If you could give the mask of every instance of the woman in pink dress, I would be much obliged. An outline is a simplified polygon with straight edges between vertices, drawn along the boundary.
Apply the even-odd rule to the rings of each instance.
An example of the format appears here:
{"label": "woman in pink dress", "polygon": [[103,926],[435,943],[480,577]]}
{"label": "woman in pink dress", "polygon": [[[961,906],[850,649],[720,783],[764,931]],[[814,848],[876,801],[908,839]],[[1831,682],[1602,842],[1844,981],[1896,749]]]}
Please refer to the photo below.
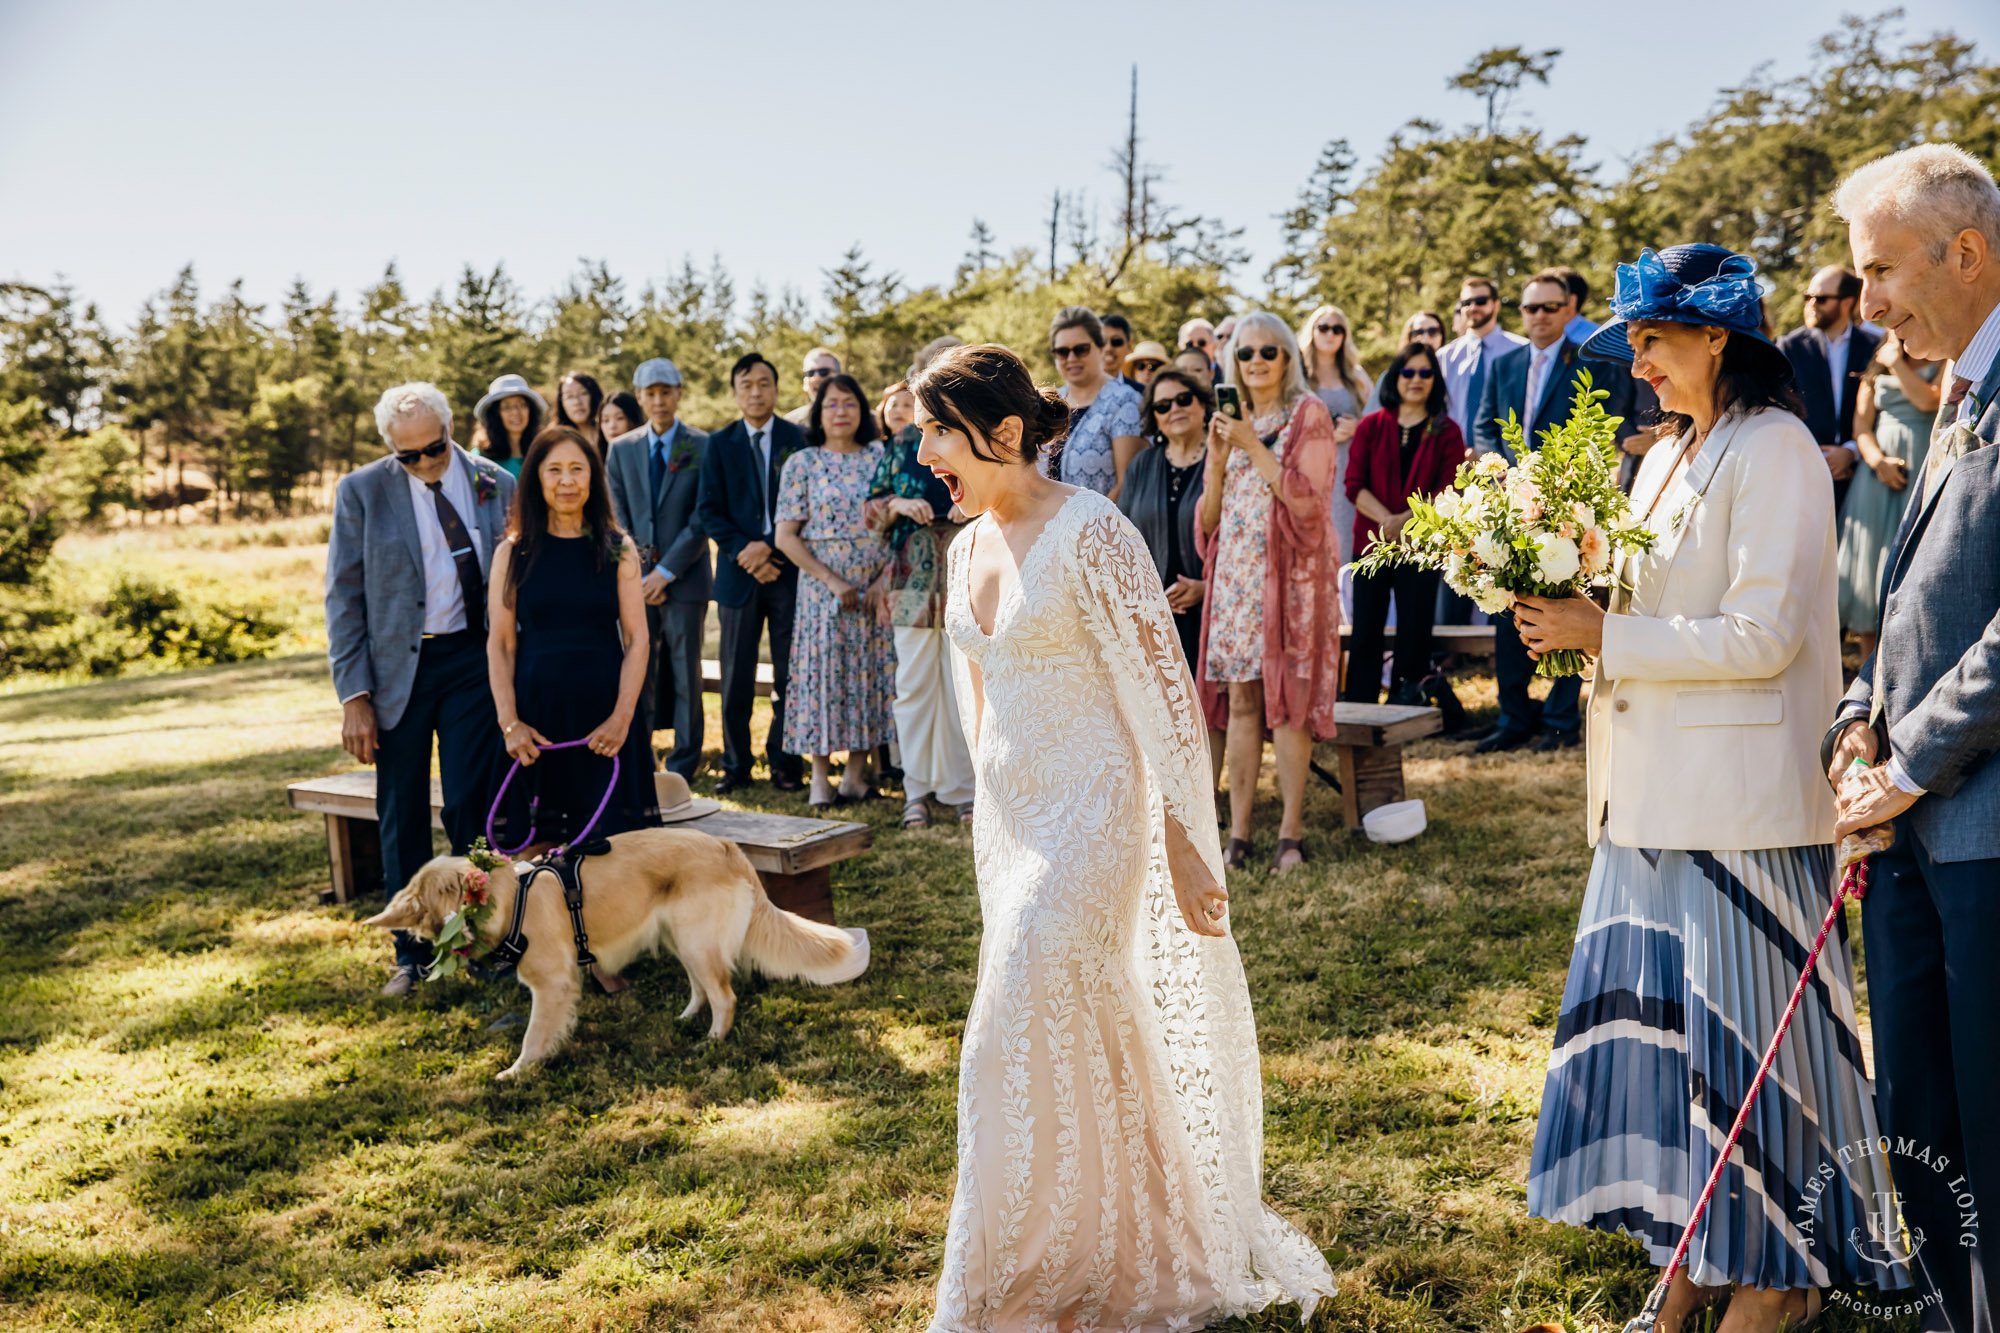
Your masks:
{"label": "woman in pink dress", "polygon": [[1223,358],[1226,382],[1238,388],[1247,421],[1219,412],[1211,419],[1200,526],[1210,537],[1201,660],[1197,674],[1212,727],[1226,731],[1232,831],[1224,862],[1233,870],[1248,863],[1252,812],[1267,727],[1272,736],[1282,808],[1274,873],[1302,864],[1302,804],[1315,739],[1331,739],[1339,680],[1338,544],[1330,519],[1339,444],[1328,408],[1306,387],[1292,330],[1274,315],[1258,311],[1240,320]]}

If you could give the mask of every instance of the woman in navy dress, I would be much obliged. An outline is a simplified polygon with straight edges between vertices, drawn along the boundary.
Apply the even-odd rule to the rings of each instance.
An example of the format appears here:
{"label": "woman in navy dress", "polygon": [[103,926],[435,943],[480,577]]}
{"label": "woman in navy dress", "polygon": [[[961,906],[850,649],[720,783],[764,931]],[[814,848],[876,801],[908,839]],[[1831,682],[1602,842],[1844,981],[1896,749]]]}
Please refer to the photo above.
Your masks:
{"label": "woman in navy dress", "polygon": [[[631,727],[650,652],[636,548],[613,519],[601,456],[574,428],[553,426],[536,436],[523,463],[508,537],[495,551],[489,593],[489,670],[507,754],[529,772],[515,778],[494,828],[502,847],[533,839],[538,844],[567,842],[581,833],[605,793],[614,754],[620,758],[618,778],[593,832],[607,835],[660,824],[649,739]],[[541,753],[549,744],[583,737],[588,745]]]}

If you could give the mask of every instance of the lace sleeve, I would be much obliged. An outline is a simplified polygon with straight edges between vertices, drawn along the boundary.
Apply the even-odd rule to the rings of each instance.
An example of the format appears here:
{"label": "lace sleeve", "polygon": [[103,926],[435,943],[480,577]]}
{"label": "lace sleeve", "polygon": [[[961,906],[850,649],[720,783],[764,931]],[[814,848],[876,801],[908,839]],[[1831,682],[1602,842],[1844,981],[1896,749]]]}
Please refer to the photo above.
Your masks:
{"label": "lace sleeve", "polygon": [[1155,563],[1135,527],[1108,504],[1082,525],[1076,554],[1082,582],[1078,594],[1086,623],[1098,641],[1114,681],[1119,706],[1152,771],[1167,816],[1179,822],[1220,883],[1224,874],[1212,796],[1212,781],[1205,722],[1189,665],[1184,659]]}

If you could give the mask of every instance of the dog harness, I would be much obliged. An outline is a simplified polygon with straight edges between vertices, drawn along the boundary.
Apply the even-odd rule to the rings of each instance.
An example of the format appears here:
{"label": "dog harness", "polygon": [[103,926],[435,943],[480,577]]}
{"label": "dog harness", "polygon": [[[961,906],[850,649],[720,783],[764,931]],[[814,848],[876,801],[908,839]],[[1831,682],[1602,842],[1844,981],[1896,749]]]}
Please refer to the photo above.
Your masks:
{"label": "dog harness", "polygon": [[602,969],[590,949],[582,914],[583,901],[582,864],[587,857],[606,855],[613,849],[609,838],[601,836],[588,841],[556,848],[536,859],[519,879],[508,932],[482,960],[494,973],[516,968],[528,945],[524,930],[525,908],[531,888],[543,876],[553,876],[559,885],[571,920],[578,968],[590,972],[609,995],[627,989],[623,979]]}

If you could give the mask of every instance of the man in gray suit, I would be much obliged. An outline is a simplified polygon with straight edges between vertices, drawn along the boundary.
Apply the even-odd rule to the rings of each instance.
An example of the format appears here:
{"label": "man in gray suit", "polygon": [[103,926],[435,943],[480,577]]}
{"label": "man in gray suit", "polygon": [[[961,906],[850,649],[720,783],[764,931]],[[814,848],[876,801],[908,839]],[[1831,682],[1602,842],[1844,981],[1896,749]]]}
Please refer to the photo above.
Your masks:
{"label": "man in gray suit", "polygon": [[700,472],[708,436],[677,419],[683,379],[671,360],[657,357],[639,365],[633,383],[649,424],[612,441],[606,466],[615,516],[639,547],[652,648],[649,688],[642,689],[637,723],[648,736],[659,723],[671,721],[676,741],[665,767],[692,781],[701,765],[704,729],[700,654],[713,580],[708,541],[696,510]]}
{"label": "man in gray suit", "polygon": [[[2000,426],[2000,192],[1984,165],[1954,146],[1932,143],[1893,154],[1856,170],[1835,195],[1863,278],[1863,313],[1898,334],[1910,354],[1946,360],[1943,395],[1924,474],[1918,479],[1885,571],[1880,643],[1844,699],[1824,749],[1839,793],[1839,832],[1895,823],[1896,844],[1878,857],[1862,910],[1882,1133],[1911,1147],[1893,1166],[1917,1265],[1939,1295],[1939,1311],[1953,1333],[1991,1333],[1995,1319],[1981,1255],[1979,1214],[2000,1211],[2000,969],[1991,955],[2000,935],[2000,628]],[[1904,1159],[1928,1151],[1934,1170]],[[1855,758],[1875,766],[1845,776]]]}
{"label": "man in gray suit", "polygon": [[[431,856],[430,770],[435,737],[443,788],[442,820],[454,854],[463,854],[482,831],[502,745],[487,675],[485,590],[494,547],[503,538],[515,480],[496,465],[468,454],[452,441],[450,406],[435,385],[414,382],[387,390],[376,405],[374,418],[391,454],[348,474],[338,485],[326,569],[326,618],[333,682],[343,706],[342,745],[362,764],[375,764],[385,897],[397,892]],[[396,935],[396,966],[382,994],[407,995],[431,958],[429,944],[400,930]]]}

